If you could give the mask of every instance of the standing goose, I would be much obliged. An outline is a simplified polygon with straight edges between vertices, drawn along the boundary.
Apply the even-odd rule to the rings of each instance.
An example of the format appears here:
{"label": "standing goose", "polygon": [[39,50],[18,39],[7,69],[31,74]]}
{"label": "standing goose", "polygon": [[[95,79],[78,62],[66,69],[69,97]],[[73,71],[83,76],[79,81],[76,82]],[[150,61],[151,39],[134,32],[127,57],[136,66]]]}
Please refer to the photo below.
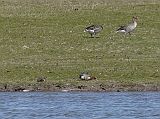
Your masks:
{"label": "standing goose", "polygon": [[137,16],[133,16],[132,20],[133,22],[133,23],[123,26],[122,26],[116,31],[119,32],[126,34],[129,33],[129,35],[131,35],[130,32],[136,28],[137,24],[136,19],[138,19],[138,17]]}
{"label": "standing goose", "polygon": [[94,38],[95,38],[97,33],[99,33],[102,29],[103,31],[103,27],[100,25],[92,25],[88,27],[83,31],[86,32],[87,32],[91,34],[91,38],[94,33]]}

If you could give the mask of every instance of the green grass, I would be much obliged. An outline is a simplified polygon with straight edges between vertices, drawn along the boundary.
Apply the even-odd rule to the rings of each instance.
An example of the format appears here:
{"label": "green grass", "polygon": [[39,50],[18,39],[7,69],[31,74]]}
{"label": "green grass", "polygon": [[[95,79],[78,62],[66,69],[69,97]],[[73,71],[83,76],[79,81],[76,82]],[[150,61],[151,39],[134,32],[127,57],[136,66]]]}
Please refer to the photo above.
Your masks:
{"label": "green grass", "polygon": [[[137,84],[160,84],[160,6],[160,0],[154,0],[134,0],[130,1],[122,0],[74,0],[48,0],[0,0],[0,52],[0,84],[16,84],[14,85],[31,84],[36,83],[36,79],[40,77],[47,77],[47,83],[51,83],[55,84],[64,85],[68,84],[77,85],[81,84],[90,85],[98,83],[121,83],[122,85]],[[115,33],[119,26],[127,24],[131,22],[131,18],[135,15],[139,17],[137,28],[132,32],[132,36]],[[86,27],[93,24],[101,24],[104,28],[102,32],[98,34],[99,37],[95,39],[91,38],[89,34],[83,32]],[[85,82],[78,80],[79,73],[86,71],[96,76],[98,80]],[[78,7],[78,11],[74,9]]]}

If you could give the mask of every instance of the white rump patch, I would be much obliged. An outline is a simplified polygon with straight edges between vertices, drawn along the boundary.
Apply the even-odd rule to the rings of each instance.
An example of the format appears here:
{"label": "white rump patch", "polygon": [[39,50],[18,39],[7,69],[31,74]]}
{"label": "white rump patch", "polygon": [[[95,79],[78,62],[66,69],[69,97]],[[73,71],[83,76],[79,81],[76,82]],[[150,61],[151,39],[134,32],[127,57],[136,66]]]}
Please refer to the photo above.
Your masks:
{"label": "white rump patch", "polygon": [[127,31],[123,30],[118,30],[117,32],[125,33]]}

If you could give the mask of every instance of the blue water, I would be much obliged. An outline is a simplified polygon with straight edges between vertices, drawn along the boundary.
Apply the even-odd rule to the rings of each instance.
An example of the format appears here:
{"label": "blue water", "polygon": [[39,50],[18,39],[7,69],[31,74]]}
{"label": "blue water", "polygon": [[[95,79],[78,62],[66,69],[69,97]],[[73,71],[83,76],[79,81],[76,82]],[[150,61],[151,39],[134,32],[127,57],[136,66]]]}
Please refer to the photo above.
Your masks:
{"label": "blue water", "polygon": [[3,119],[60,119],[160,119],[160,92],[0,92],[0,118]]}

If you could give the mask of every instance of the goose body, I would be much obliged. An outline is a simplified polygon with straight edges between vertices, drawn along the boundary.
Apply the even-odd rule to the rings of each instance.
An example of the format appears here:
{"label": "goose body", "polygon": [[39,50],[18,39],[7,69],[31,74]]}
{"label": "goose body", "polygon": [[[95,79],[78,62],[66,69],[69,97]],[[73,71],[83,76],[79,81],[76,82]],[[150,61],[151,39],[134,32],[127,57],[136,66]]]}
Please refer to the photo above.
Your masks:
{"label": "goose body", "polygon": [[38,77],[37,82],[42,82],[46,80],[45,78],[39,78]]}
{"label": "goose body", "polygon": [[89,75],[88,72],[84,72],[80,74],[79,77],[80,79],[85,80],[89,80],[96,79],[96,77],[94,76]]}
{"label": "goose body", "polygon": [[96,34],[103,30],[103,27],[100,25],[92,25],[88,27],[83,31],[86,32],[87,32],[92,35],[91,36],[91,38],[94,33],[94,39],[96,35]]}
{"label": "goose body", "polygon": [[131,36],[130,32],[136,28],[137,24],[136,19],[138,19],[138,17],[137,16],[133,16],[132,20],[133,22],[133,23],[123,26],[122,26],[116,31],[119,32],[126,34],[129,33]]}

